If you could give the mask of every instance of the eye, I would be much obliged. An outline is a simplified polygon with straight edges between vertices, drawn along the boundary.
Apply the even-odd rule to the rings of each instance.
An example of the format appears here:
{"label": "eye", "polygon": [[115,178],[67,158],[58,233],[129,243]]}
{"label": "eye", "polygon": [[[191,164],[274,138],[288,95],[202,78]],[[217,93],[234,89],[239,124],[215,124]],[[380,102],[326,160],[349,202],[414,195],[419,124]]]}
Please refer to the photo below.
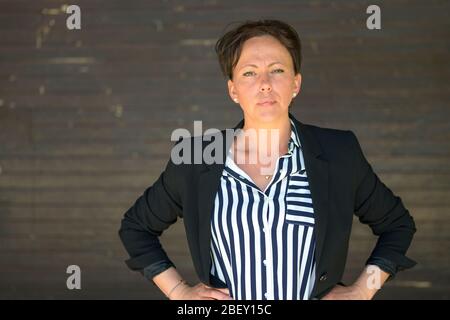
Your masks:
{"label": "eye", "polygon": [[248,71],[244,73],[243,76],[247,77],[256,74],[252,71]]}
{"label": "eye", "polygon": [[276,69],[271,72],[275,73],[284,73],[284,70],[282,69]]}

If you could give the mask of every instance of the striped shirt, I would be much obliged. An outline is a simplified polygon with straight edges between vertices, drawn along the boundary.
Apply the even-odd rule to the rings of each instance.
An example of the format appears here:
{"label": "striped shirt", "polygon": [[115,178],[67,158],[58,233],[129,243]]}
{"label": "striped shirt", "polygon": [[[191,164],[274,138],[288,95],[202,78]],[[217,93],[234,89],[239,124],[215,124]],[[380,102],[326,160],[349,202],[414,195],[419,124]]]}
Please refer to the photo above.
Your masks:
{"label": "striped shirt", "polygon": [[315,245],[314,224],[315,220],[310,191],[300,141],[295,127],[291,119],[291,134],[288,146],[288,153],[279,158],[272,179],[264,191],[260,190],[246,173],[236,165],[232,157],[228,154],[216,196],[211,219],[211,256],[212,260],[211,275],[226,285],[232,298],[239,300],[309,299],[315,280],[315,262],[314,255]]}

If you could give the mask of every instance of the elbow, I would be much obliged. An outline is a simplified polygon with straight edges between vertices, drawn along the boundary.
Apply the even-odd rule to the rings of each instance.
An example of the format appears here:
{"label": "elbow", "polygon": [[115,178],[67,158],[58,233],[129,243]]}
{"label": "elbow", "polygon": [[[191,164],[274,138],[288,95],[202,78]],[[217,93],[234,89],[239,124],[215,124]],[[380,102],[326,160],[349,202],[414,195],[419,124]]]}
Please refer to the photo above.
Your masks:
{"label": "elbow", "polygon": [[417,231],[416,225],[413,217],[409,214],[408,210],[406,210],[406,215],[404,227],[406,229],[410,232],[412,238]]}
{"label": "elbow", "polygon": [[119,238],[126,248],[127,244],[133,236],[133,235],[138,227],[139,226],[135,223],[133,221],[129,216],[127,211],[127,213],[125,213],[121,221],[118,233]]}
{"label": "elbow", "polygon": [[124,222],[125,219],[122,219],[118,232],[118,236],[122,243],[122,244],[126,244],[125,243],[127,237],[127,234],[129,230]]}

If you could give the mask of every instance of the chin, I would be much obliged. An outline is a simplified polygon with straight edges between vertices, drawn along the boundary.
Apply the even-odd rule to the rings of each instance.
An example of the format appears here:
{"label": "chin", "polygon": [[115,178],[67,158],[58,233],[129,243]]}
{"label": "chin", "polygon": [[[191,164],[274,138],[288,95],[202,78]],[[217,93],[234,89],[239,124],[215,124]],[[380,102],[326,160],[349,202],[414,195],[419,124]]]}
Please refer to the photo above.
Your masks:
{"label": "chin", "polygon": [[268,123],[276,121],[283,117],[288,116],[288,109],[284,110],[283,108],[283,110],[279,108],[264,108],[264,109],[257,106],[255,111],[256,119],[257,117],[260,122]]}

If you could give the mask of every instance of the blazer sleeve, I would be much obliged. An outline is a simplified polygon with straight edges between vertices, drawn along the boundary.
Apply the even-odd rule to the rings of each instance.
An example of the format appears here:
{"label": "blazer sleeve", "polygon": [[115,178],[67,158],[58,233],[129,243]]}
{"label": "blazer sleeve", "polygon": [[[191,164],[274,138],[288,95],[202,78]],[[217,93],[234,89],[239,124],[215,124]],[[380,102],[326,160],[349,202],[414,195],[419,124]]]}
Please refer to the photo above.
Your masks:
{"label": "blazer sleeve", "polygon": [[119,232],[119,236],[130,257],[126,262],[127,266],[132,270],[139,271],[144,274],[147,278],[151,279],[157,274],[174,265],[167,255],[161,245],[158,237],[171,225],[176,222],[178,217],[182,217],[182,204],[180,190],[182,175],[180,172],[180,165],[175,165],[170,159],[164,170],[156,181],[150,186],[143,193],[125,213],[122,220]]}
{"label": "blazer sleeve", "polygon": [[354,133],[350,131],[352,137],[353,153],[355,157],[355,175],[354,186],[356,191],[354,209],[355,214],[362,223],[369,225],[374,235],[379,236],[375,247],[366,263],[376,265],[386,272],[390,273],[391,279],[399,271],[413,267],[417,263],[405,255],[409,247],[416,229],[413,218],[403,204],[401,199],[397,196],[379,179],[366,159],[357,138]]}

